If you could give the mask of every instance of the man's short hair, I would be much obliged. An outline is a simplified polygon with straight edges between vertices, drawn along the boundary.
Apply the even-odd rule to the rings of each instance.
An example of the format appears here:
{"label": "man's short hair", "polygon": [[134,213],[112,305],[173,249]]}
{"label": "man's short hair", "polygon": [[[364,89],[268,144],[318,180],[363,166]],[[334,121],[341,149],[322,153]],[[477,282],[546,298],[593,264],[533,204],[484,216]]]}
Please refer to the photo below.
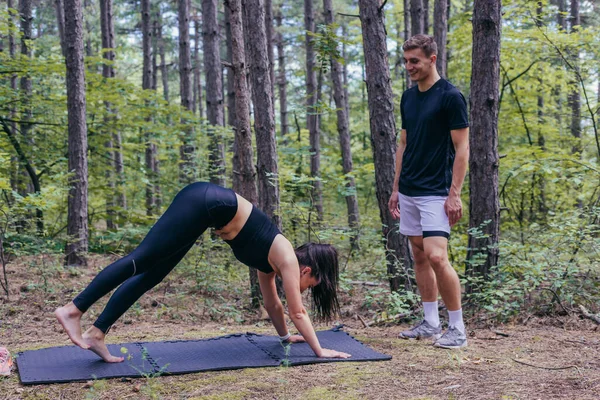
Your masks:
{"label": "man's short hair", "polygon": [[417,49],[421,49],[426,56],[429,57],[434,54],[438,55],[437,54],[437,45],[432,35],[418,34],[411,37],[406,41],[404,43],[402,47],[404,51]]}

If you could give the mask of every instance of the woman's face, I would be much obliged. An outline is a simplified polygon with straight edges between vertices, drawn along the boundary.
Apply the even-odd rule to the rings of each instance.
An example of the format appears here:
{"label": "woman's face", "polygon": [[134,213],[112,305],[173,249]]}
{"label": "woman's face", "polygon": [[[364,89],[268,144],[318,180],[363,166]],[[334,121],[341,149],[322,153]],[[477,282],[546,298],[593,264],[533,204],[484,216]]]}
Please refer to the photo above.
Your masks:
{"label": "woman's face", "polygon": [[320,283],[320,280],[313,276],[311,267],[303,267],[300,271],[300,289],[301,293],[305,292],[308,288],[312,288]]}

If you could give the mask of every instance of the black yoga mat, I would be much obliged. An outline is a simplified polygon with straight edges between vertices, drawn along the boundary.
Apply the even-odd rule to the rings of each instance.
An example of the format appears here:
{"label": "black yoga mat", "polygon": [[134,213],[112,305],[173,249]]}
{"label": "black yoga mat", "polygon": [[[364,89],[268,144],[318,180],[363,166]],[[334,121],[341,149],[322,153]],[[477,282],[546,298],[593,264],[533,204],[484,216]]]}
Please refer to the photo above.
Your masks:
{"label": "black yoga mat", "polygon": [[[210,339],[178,341],[129,343],[108,346],[113,355],[123,355],[127,359],[121,363],[105,363],[92,352],[73,346],[57,347],[21,352],[16,359],[22,384],[35,384],[58,383],[95,379],[121,377],[138,377],[152,375],[179,374],[195,372],[286,365],[290,366],[325,362],[390,360],[391,356],[379,353],[367,347],[338,328],[332,330],[316,332],[323,347],[349,353],[353,356],[348,359],[323,359],[316,357],[306,342],[287,346],[282,345],[277,337],[259,335],[251,333],[230,335]],[[121,351],[122,347],[128,349],[124,355]]]}

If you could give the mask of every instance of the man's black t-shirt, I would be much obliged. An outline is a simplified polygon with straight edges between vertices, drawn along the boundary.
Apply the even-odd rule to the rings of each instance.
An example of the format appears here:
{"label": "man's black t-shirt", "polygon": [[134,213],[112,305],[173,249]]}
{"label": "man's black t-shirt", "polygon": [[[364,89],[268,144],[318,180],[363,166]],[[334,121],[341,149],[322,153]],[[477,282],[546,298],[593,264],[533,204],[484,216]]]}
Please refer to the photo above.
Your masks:
{"label": "man's black t-shirt", "polygon": [[444,79],[439,79],[431,88],[424,92],[419,92],[417,84],[402,94],[401,105],[402,129],[406,130],[406,146],[403,156],[401,173],[399,181],[399,192],[407,196],[447,196],[452,182],[452,173],[455,151],[450,132],[452,130],[469,127],[466,100],[459,90],[450,83]]}

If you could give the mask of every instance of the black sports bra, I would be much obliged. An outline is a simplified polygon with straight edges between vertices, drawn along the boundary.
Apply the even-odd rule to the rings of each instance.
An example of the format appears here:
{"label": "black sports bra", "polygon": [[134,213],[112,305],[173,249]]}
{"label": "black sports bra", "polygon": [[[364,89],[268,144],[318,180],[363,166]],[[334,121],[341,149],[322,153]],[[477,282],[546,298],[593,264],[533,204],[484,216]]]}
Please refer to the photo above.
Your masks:
{"label": "black sports bra", "polygon": [[270,218],[260,210],[253,206],[250,216],[240,231],[233,240],[224,240],[231,248],[236,258],[241,262],[250,267],[266,273],[271,273],[273,270],[268,261],[268,255],[272,244],[276,236],[281,233],[277,226],[271,222]]}

